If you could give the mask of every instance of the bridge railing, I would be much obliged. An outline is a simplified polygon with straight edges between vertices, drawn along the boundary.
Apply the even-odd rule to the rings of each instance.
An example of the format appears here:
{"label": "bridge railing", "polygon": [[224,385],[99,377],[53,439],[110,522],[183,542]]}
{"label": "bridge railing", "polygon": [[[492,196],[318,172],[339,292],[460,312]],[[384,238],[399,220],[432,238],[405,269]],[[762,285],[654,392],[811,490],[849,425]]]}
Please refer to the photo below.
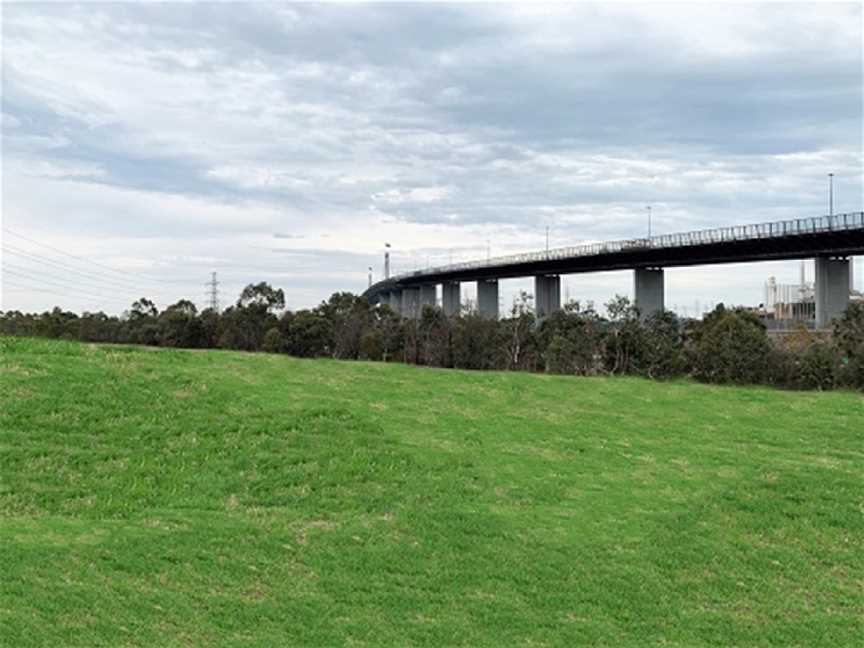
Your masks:
{"label": "bridge railing", "polygon": [[596,243],[502,256],[481,260],[462,262],[412,271],[393,276],[394,280],[422,277],[428,275],[479,269],[522,263],[619,253],[634,250],[676,248],[716,243],[794,236],[832,231],[842,231],[864,228],[864,212],[851,212],[840,214],[747,225],[718,228],[662,235],[651,237]]}

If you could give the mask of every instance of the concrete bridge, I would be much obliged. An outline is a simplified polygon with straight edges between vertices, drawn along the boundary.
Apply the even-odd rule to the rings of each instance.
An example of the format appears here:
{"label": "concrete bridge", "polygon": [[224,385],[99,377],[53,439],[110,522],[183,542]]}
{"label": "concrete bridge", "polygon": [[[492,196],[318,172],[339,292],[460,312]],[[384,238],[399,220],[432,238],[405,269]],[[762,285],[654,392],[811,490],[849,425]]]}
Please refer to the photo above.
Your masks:
{"label": "concrete bridge", "polygon": [[674,267],[775,260],[815,259],[816,325],[821,329],[847,308],[852,278],[850,256],[864,254],[864,211],[826,216],[712,229],[554,249],[453,264],[396,275],[372,285],[364,294],[372,303],[386,303],[406,317],[416,317],[424,305],[436,305],[437,285],[442,285],[442,304],[445,314],[454,315],[460,311],[461,282],[477,282],[477,307],[480,315],[498,318],[498,283],[501,278],[534,277],[536,314],[541,317],[561,308],[561,275],[627,269],[634,270],[634,300],[644,316],[664,308],[664,267]]}

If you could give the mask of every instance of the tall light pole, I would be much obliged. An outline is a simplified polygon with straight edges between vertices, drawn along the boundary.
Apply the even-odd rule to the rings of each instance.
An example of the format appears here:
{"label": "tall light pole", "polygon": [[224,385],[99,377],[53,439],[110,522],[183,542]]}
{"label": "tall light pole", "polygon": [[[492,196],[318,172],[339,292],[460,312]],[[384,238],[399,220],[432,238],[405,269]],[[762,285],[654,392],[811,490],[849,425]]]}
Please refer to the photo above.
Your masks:
{"label": "tall light pole", "polygon": [[829,216],[833,216],[834,211],[833,204],[833,183],[834,173],[828,173],[829,183]]}
{"label": "tall light pole", "polygon": [[648,217],[648,239],[650,239],[652,235],[652,208],[649,204],[646,208]]}
{"label": "tall light pole", "polygon": [[385,243],[385,247],[384,268],[385,279],[390,279],[390,250],[391,246],[389,243]]}
{"label": "tall light pole", "polygon": [[373,282],[372,279],[372,266],[368,266],[368,286],[371,287]]}

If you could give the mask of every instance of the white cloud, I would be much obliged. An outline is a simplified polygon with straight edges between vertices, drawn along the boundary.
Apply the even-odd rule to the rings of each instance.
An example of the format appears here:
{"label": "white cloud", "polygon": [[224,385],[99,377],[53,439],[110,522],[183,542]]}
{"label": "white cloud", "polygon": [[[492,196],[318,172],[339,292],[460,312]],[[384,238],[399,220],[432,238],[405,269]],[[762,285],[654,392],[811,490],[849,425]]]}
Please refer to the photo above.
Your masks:
{"label": "white cloud", "polygon": [[451,188],[437,186],[435,187],[417,187],[406,189],[394,189],[374,194],[371,199],[377,203],[393,205],[398,205],[418,203],[434,203],[439,202],[450,196],[452,192]]}

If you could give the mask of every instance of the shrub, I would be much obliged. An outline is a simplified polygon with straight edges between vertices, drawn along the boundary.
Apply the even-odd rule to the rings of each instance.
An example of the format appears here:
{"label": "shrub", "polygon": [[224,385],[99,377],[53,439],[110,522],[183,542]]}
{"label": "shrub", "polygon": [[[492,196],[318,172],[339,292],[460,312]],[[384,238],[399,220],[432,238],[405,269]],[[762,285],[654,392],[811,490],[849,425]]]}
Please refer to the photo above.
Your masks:
{"label": "shrub", "polygon": [[645,323],[645,334],[643,340],[644,347],[641,352],[641,369],[643,374],[652,379],[660,379],[669,378],[680,375],[685,372],[685,363],[682,348],[681,324],[675,314],[669,311],[661,311],[650,316]]}
{"label": "shrub", "polygon": [[755,315],[742,309],[728,310],[721,304],[701,321],[691,322],[687,337],[686,356],[693,377],[704,382],[719,383],[753,384],[767,382],[772,376],[771,366],[777,361],[773,356],[775,352],[767,336],[765,327]]}
{"label": "shrub", "polygon": [[545,370],[550,373],[567,374],[578,373],[579,365],[577,358],[576,346],[570,339],[560,334],[555,334],[549,343],[544,354],[545,360]]}
{"label": "shrub", "polygon": [[543,366],[552,366],[559,367],[561,372],[568,366],[566,373],[574,373],[582,375],[593,375],[605,372],[604,358],[606,354],[605,338],[606,328],[602,319],[591,306],[583,307],[576,301],[567,304],[563,310],[549,314],[541,323],[537,337],[542,356]]}
{"label": "shrub", "polygon": [[864,303],[858,302],[849,305],[843,316],[835,321],[833,332],[834,345],[839,357],[840,366],[838,379],[843,384],[858,388],[864,388]]}
{"label": "shrub", "polygon": [[630,373],[638,374],[642,373],[646,349],[646,332],[640,317],[639,310],[625,297],[617,296],[605,306],[609,317],[605,338],[605,360],[606,368],[609,372],[621,374]]}
{"label": "shrub", "polygon": [[284,351],[284,340],[281,331],[276,327],[271,327],[266,332],[263,338],[261,348],[264,351],[270,353],[280,353]]}
{"label": "shrub", "polygon": [[797,388],[806,389],[817,389],[822,390],[831,389],[836,386],[839,373],[839,358],[835,347],[826,343],[818,341],[810,345],[799,355],[796,370],[794,374]]}
{"label": "shrub", "polygon": [[483,317],[474,311],[455,318],[451,320],[452,334],[452,364],[454,368],[471,369],[492,369],[497,368],[496,361],[497,354],[496,341],[496,334],[498,330],[498,323],[494,320]]}

